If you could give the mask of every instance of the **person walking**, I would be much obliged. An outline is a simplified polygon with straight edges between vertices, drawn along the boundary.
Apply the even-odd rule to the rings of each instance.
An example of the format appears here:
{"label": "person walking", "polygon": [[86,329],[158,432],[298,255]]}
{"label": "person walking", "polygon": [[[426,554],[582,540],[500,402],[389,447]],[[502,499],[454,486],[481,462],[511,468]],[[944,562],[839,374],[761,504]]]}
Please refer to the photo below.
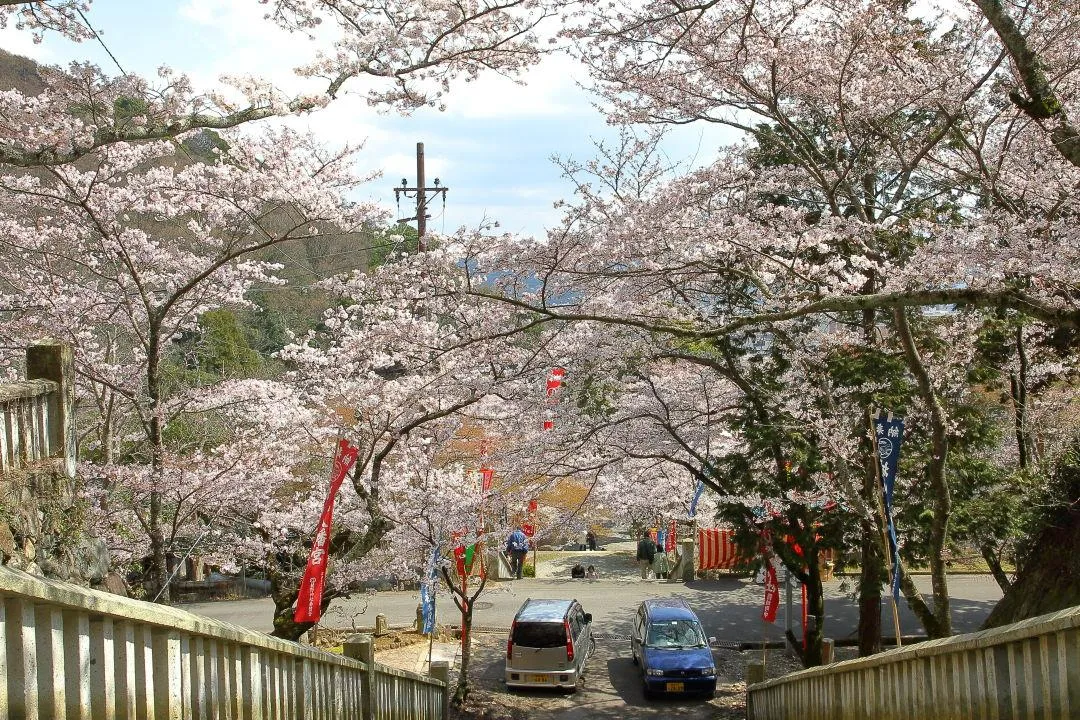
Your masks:
{"label": "person walking", "polygon": [[507,540],[506,549],[510,556],[511,560],[511,571],[516,579],[522,579],[522,574],[524,561],[528,550],[528,540],[522,529],[518,526],[510,535]]}
{"label": "person walking", "polygon": [[589,530],[586,535],[586,539],[587,547],[589,551],[596,551],[597,547],[596,535],[594,534],[592,530]]}
{"label": "person walking", "polygon": [[651,564],[655,579],[667,578],[669,569],[667,554],[660,542],[658,542],[653,561]]}
{"label": "person walking", "polygon": [[644,580],[648,578],[648,574],[656,554],[656,545],[652,539],[650,531],[646,530],[643,535],[637,546],[637,560],[640,568],[641,578]]}

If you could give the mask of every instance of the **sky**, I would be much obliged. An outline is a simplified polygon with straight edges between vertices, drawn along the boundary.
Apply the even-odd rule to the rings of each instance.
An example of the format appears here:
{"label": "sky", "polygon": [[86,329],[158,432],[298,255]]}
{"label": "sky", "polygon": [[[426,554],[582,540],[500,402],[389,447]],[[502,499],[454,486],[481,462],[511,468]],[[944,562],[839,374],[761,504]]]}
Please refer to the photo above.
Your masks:
{"label": "sky", "polygon": [[[616,136],[594,104],[597,100],[577,83],[585,76],[568,58],[551,58],[529,72],[523,86],[492,74],[452,89],[443,112],[427,107],[405,117],[372,109],[361,96],[364,79],[354,80],[327,108],[289,121],[310,129],[330,144],[364,142],[361,170],[383,172],[358,199],[374,200],[397,217],[415,216],[414,201],[402,199],[399,216],[392,189],[404,179],[415,186],[417,142],[424,142],[428,185],[437,177],[448,190],[445,207],[439,200],[429,210],[428,230],[441,233],[497,221],[504,232],[538,235],[557,224],[561,213],[553,205],[572,196],[573,187],[552,160],[554,155],[583,162],[594,157],[593,141]],[[253,0],[94,0],[88,19],[124,71],[153,78],[161,65],[188,74],[197,90],[219,89],[221,75],[256,75],[289,92],[316,90],[319,84],[297,78],[292,70],[313,55],[313,47],[301,36],[284,32],[262,18],[267,6]],[[49,34],[41,44],[33,44],[30,34],[9,28],[0,32],[0,45],[7,51],[28,56],[42,63],[64,65],[74,60],[95,62],[111,75],[121,71],[97,41],[74,43]],[[670,159],[693,167],[714,158],[722,138],[713,128],[678,127],[664,145]]]}

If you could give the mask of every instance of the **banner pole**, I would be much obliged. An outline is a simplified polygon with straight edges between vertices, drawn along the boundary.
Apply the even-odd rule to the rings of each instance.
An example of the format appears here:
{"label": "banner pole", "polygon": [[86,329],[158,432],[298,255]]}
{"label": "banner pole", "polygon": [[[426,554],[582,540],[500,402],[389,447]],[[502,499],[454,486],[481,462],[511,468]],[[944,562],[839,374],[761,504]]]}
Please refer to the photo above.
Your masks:
{"label": "banner pole", "polygon": [[437,630],[437,611],[436,600],[438,579],[437,576],[435,581],[432,585],[432,630],[429,634],[428,665],[428,672],[430,672],[433,650],[433,642],[434,636]]}
{"label": "banner pole", "polygon": [[762,663],[763,671],[766,666],[767,643],[766,632],[767,628],[767,624],[763,619],[762,624]]}
{"label": "banner pole", "polygon": [[898,616],[898,609],[895,597],[893,596],[890,590],[890,601],[892,606],[894,623],[894,627],[896,639],[896,647],[902,647],[902,643],[900,627]]}

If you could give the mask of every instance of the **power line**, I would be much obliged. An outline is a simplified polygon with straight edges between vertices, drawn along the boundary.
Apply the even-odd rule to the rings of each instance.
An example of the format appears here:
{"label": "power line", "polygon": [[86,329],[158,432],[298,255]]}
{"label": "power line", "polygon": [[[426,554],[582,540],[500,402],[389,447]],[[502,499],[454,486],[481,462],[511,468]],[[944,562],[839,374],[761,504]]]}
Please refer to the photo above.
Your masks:
{"label": "power line", "polygon": [[128,75],[127,71],[122,67],[117,59],[102,39],[100,34],[95,30],[86,17],[82,10],[76,7],[76,10],[87,28],[89,29],[93,37],[96,39],[124,76]]}

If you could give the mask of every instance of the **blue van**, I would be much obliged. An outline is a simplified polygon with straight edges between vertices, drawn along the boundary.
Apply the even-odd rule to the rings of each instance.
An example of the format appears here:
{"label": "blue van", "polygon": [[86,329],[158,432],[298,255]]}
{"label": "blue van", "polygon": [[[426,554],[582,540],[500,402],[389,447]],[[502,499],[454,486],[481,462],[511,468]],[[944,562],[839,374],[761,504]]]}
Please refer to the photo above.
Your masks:
{"label": "blue van", "polygon": [[686,602],[678,598],[656,598],[644,601],[639,607],[635,618],[631,642],[633,661],[641,669],[645,698],[651,698],[660,694],[700,694],[711,697],[715,694],[717,678],[710,643],[699,620]]}

